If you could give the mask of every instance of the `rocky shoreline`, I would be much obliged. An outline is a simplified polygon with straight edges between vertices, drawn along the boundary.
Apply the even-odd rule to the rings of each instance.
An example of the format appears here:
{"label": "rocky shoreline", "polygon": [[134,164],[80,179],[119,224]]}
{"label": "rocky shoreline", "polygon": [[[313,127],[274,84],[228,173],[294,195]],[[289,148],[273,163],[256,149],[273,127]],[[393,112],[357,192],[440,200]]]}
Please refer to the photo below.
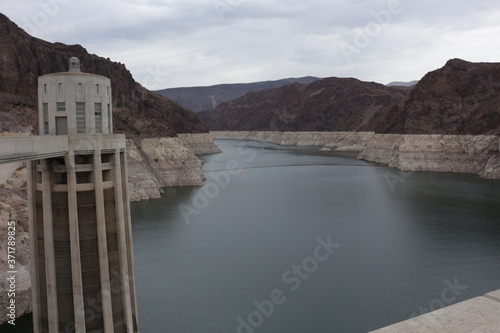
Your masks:
{"label": "rocky shoreline", "polygon": [[7,322],[7,310],[9,299],[6,294],[9,289],[7,278],[10,276],[6,273],[9,271],[7,257],[8,251],[7,244],[8,221],[15,221],[15,226],[16,237],[15,256],[16,264],[15,271],[17,271],[16,278],[16,292],[15,296],[16,306],[16,314],[18,317],[31,312],[31,278],[29,266],[29,245],[27,191],[26,176],[26,168],[21,165],[8,180],[0,184],[0,296],[0,324]]}
{"label": "rocky shoreline", "polygon": [[341,151],[354,151],[359,152],[358,158],[369,161],[377,162],[406,171],[427,171],[473,173],[489,179],[500,179],[500,137],[496,135],[452,135],[430,134],[413,135],[399,134],[377,134],[373,132],[282,132],[260,131],[215,131],[211,132],[213,139],[238,139],[268,142],[280,145],[327,147]]}
{"label": "rocky shoreline", "polygon": [[159,198],[162,193],[162,187],[171,186],[201,186],[205,179],[201,168],[203,163],[195,156],[221,152],[214,142],[209,133],[205,134],[180,134],[176,137],[136,139],[128,139],[127,144],[129,184],[129,195],[131,201],[136,201]]}
{"label": "rocky shoreline", "polygon": [[[203,163],[195,156],[205,154],[222,152],[215,144],[209,133],[201,134],[180,134],[176,137],[150,138],[143,139],[139,138],[127,139],[127,145],[129,180],[129,196],[131,201],[137,201],[158,198],[162,195],[162,187],[171,186],[201,186],[205,179],[201,168]],[[16,221],[16,237],[17,285],[16,302],[17,318],[31,312],[31,281],[29,259],[28,207],[27,198],[26,167],[22,166],[17,169],[13,175],[0,185],[0,295],[7,295],[7,244],[6,240],[8,221]],[[0,296],[0,326],[7,321],[6,311],[8,298]]]}

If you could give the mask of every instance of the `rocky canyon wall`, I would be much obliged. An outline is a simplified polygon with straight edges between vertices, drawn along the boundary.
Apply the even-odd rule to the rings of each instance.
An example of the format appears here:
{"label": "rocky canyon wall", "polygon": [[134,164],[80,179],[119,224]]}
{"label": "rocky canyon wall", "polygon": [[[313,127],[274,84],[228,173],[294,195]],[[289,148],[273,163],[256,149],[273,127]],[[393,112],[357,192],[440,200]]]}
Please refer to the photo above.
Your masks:
{"label": "rocky canyon wall", "polygon": [[197,155],[221,152],[220,149],[216,146],[209,133],[199,134],[180,134],[176,137],[136,139],[127,140],[129,184],[130,201],[138,201],[148,199],[159,198],[162,193],[162,187],[169,186],[201,186],[205,179],[201,169],[202,163],[196,156]]}
{"label": "rocky canyon wall", "polygon": [[303,132],[228,131],[210,132],[215,139],[238,139],[260,141],[283,145],[330,147],[344,151],[359,151],[358,159],[366,160],[381,163],[407,171],[428,171],[474,173],[486,178],[495,179],[500,179],[500,137],[496,135],[434,135],[378,134],[371,132]]}
{"label": "rocky canyon wall", "polygon": [[185,146],[191,150],[193,154],[198,155],[218,153],[223,152],[217,146],[214,142],[211,134],[207,133],[198,133],[194,134],[190,133],[181,133],[177,135],[183,144]]}

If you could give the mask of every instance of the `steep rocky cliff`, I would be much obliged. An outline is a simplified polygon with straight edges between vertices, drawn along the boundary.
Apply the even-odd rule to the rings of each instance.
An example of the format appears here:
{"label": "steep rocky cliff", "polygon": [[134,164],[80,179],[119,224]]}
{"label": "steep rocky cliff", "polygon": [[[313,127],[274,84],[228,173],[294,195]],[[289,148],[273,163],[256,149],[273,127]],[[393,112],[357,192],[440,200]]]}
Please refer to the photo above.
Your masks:
{"label": "steep rocky cliff", "polygon": [[249,93],[238,99],[224,103],[213,111],[201,112],[200,116],[208,125],[211,130],[260,130],[283,131],[385,131],[397,109],[398,104],[402,103],[410,88],[403,87],[389,87],[373,82],[364,82],[351,78],[328,78],[308,84],[293,83],[277,89],[268,89]]}
{"label": "steep rocky cliff", "polygon": [[388,88],[377,84],[350,79],[329,78],[306,85],[291,85],[281,88],[250,93],[238,99],[223,104],[213,111],[199,113],[211,130],[266,130],[289,131],[374,131],[378,133],[419,134],[457,134],[482,135],[500,134],[500,63],[473,63],[453,58],[442,68],[428,73],[413,88],[395,87]]}
{"label": "steep rocky cliff", "polygon": [[214,144],[211,135],[207,134],[181,134],[173,138],[135,138],[127,141],[127,147],[129,174],[129,192],[131,201],[138,201],[146,199],[160,198],[163,186],[191,186],[202,185],[205,179],[201,169],[202,163],[195,155],[220,152],[219,148]]}
{"label": "steep rocky cliff", "polygon": [[412,91],[405,102],[401,117],[405,124],[403,133],[412,134],[469,134],[473,135],[484,134],[500,134],[500,63],[472,63],[458,59],[454,59],[447,62],[443,68],[431,72],[424,76]]}
{"label": "steep rocky cliff", "polygon": [[113,113],[114,129],[116,133],[123,133],[128,136],[153,137],[174,136],[178,133],[206,133],[207,129],[194,112],[169,99],[149,91],[136,82],[124,65],[89,53],[81,45],[67,45],[60,43],[51,43],[32,37],[2,14],[0,16],[0,131],[25,132],[37,133],[38,129],[37,106],[37,80],[40,75],[67,71],[69,57],[76,56],[81,60],[82,71],[102,75],[110,78],[112,82],[113,96]]}

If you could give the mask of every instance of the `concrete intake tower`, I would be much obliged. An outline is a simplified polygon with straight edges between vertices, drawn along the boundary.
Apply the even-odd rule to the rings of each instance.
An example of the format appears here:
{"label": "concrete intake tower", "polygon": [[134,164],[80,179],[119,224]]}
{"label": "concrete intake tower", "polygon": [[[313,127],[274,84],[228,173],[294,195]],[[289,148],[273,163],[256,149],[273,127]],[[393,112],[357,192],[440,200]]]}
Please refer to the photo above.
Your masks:
{"label": "concrete intake tower", "polygon": [[138,333],[136,297],[135,293],[133,259],[125,136],[113,134],[111,81],[107,77],[80,72],[80,60],[71,57],[68,72],[50,74],[39,77],[38,98],[40,138],[54,141],[58,146],[67,145],[52,156],[48,154],[28,162],[28,199],[30,207],[30,237],[33,302],[33,324],[35,333],[91,332],[118,333]]}

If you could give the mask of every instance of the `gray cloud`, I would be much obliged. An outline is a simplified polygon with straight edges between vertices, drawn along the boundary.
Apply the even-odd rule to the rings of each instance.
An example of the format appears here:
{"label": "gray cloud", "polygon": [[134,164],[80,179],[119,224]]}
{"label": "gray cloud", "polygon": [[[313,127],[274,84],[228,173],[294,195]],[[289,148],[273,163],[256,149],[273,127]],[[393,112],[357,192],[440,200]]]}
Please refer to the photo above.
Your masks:
{"label": "gray cloud", "polygon": [[287,0],[264,1],[260,0],[110,0],[106,1],[48,0],[21,0],[3,5],[3,13],[34,36],[53,42],[58,41],[70,44],[81,44],[91,52],[125,63],[137,81],[152,89],[181,86],[206,85],[228,82],[247,82],[303,75],[356,77],[365,80],[383,82],[419,79],[427,72],[440,67],[450,58],[459,57],[472,61],[497,61],[500,49],[495,42],[500,30],[500,3],[492,0],[466,1],[401,0],[399,7],[396,0],[313,0],[309,1]]}

